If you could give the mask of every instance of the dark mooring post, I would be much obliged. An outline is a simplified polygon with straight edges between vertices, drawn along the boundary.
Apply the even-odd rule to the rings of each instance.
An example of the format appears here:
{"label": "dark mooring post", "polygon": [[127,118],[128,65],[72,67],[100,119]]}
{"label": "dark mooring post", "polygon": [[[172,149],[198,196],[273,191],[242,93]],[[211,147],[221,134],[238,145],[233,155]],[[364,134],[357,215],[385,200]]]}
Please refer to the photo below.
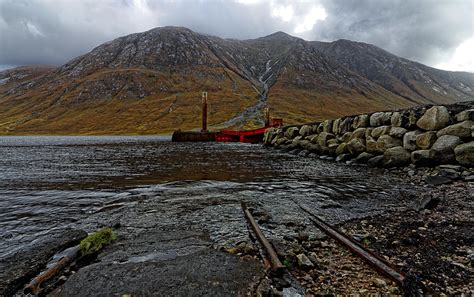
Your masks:
{"label": "dark mooring post", "polygon": [[264,110],[265,127],[269,127],[270,125],[270,112],[269,107],[265,107]]}
{"label": "dark mooring post", "polygon": [[202,129],[201,131],[203,132],[207,132],[207,96],[208,96],[207,92],[202,92]]}

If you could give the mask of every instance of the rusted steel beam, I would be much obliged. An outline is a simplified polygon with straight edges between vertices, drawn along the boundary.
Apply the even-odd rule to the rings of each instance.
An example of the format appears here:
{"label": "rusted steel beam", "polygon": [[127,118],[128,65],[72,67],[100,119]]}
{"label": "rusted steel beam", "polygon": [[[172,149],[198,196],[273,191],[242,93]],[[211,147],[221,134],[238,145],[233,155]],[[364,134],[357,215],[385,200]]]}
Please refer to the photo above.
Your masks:
{"label": "rusted steel beam", "polygon": [[65,267],[70,263],[77,259],[79,255],[80,247],[76,246],[71,248],[70,248],[65,251],[65,255],[62,257],[45,271],[38,276],[33,279],[24,289],[24,294],[29,294],[38,295],[41,289],[40,287],[42,283],[48,280],[52,277],[56,275]]}
{"label": "rusted steel beam", "polygon": [[278,257],[276,252],[270,242],[266,239],[258,225],[250,212],[247,208],[246,204],[242,200],[241,205],[243,210],[246,218],[251,226],[258,240],[264,248],[270,260],[271,264],[271,268],[273,272],[277,273],[281,273],[285,270],[285,266],[283,266]]}
{"label": "rusted steel beam", "polygon": [[294,201],[300,208],[310,215],[310,220],[315,223],[318,227],[328,235],[338,241],[364,260],[380,272],[396,282],[401,286],[403,286],[405,279],[405,275],[400,272],[396,270],[385,260],[367,250],[358,243],[353,241],[333,228],[313,213],[309,208],[305,207]]}

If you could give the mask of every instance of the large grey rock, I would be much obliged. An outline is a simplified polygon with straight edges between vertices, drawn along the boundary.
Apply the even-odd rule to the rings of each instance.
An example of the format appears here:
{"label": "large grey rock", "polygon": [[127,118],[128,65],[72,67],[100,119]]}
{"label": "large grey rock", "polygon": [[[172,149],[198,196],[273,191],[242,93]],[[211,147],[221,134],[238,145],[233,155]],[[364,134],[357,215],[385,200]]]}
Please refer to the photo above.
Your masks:
{"label": "large grey rock", "polygon": [[413,151],[417,149],[416,142],[416,137],[423,132],[419,130],[414,130],[416,131],[411,131],[404,134],[403,141],[403,147],[408,150]]}
{"label": "large grey rock", "polygon": [[300,135],[304,137],[308,136],[308,135],[312,134],[312,126],[308,125],[304,125],[300,128],[299,133]]}
{"label": "large grey rock", "polygon": [[406,111],[395,112],[392,114],[391,121],[391,125],[395,127],[402,127],[408,129],[409,129],[415,126],[419,116],[419,112],[414,110],[404,110]]}
{"label": "large grey rock", "polygon": [[347,149],[351,155],[358,155],[366,150],[366,147],[364,143],[366,141],[358,138],[356,138],[349,141],[349,143],[347,145]]}
{"label": "large grey rock", "polygon": [[384,153],[384,166],[388,167],[403,166],[409,164],[411,159],[411,154],[407,150],[400,146],[396,146],[398,147],[394,147],[387,149]]}
{"label": "large grey rock", "polygon": [[359,163],[367,163],[369,159],[373,158],[374,156],[373,154],[365,152],[361,152],[354,160],[354,162]]}
{"label": "large grey rock", "polygon": [[407,131],[408,130],[402,127],[391,127],[389,134],[391,136],[397,138],[403,138],[403,136]]}
{"label": "large grey rock", "polygon": [[333,122],[335,121],[332,120],[326,120],[322,123],[323,127],[323,131],[322,132],[332,133]]}
{"label": "large grey rock", "polygon": [[324,147],[327,146],[327,141],[335,138],[334,134],[325,132],[323,132],[318,135],[318,143],[320,147]]}
{"label": "large grey rock", "polygon": [[339,125],[338,128],[337,132],[333,132],[336,134],[336,133],[340,135],[341,135],[352,130],[352,126],[353,118],[351,117],[347,117],[343,119]]}
{"label": "large grey rock", "polygon": [[360,115],[354,118],[352,125],[353,129],[364,128],[368,126],[369,124],[369,119],[368,115],[364,114],[362,115]]}
{"label": "large grey rock", "polygon": [[341,142],[348,142],[350,141],[352,136],[352,132],[347,132],[343,134],[340,138]]}
{"label": "large grey rock", "polygon": [[469,166],[474,166],[474,141],[472,141],[467,143],[459,145],[454,149],[456,161],[461,164]]}
{"label": "large grey rock", "polygon": [[337,146],[339,147],[337,147],[335,152],[337,156],[338,155],[347,154],[348,152],[347,147],[347,143],[343,142],[342,143]]}
{"label": "large grey rock", "polygon": [[435,142],[437,138],[436,134],[437,133],[433,131],[429,131],[424,133],[423,133],[416,136],[416,145],[419,149],[424,150],[431,148],[431,147]]}
{"label": "large grey rock", "polygon": [[313,135],[311,135],[309,136],[309,140],[313,143],[318,143],[318,142],[317,140],[319,135],[317,134]]}
{"label": "large grey rock", "polygon": [[285,131],[284,136],[288,139],[292,139],[298,136],[299,134],[299,129],[296,127],[290,127]]}
{"label": "large grey rock", "polygon": [[461,138],[470,138],[471,136],[471,130],[474,125],[474,121],[468,120],[452,125],[448,126],[437,132],[437,136],[439,137],[445,135],[452,135],[457,136]]}
{"label": "large grey rock", "polygon": [[423,116],[417,121],[417,126],[424,130],[439,130],[445,127],[449,124],[451,119],[448,111],[446,107],[442,106],[433,106],[425,112]]}
{"label": "large grey rock", "polygon": [[372,158],[367,161],[368,166],[373,167],[379,167],[383,165],[384,157],[384,155],[380,155]]}
{"label": "large grey rock", "polygon": [[439,137],[433,145],[430,151],[430,158],[439,163],[447,163],[451,162],[455,160],[454,148],[460,144],[462,144],[462,140],[459,137],[450,135],[444,135]]}
{"label": "large grey rock", "polygon": [[[351,135],[349,140],[355,139],[357,138],[361,139],[365,139],[365,134],[366,128],[357,128]],[[350,133],[349,131],[348,133]]]}
{"label": "large grey rock", "polygon": [[371,134],[373,130],[373,129],[372,127],[368,127],[367,129],[366,127],[365,136],[367,137],[371,136]]}
{"label": "large grey rock", "polygon": [[342,119],[339,118],[335,120],[332,123],[332,133],[337,134],[339,130],[339,126],[342,120]]}
{"label": "large grey rock", "polygon": [[387,149],[395,147],[400,146],[402,145],[402,141],[399,139],[392,137],[388,135],[383,135],[377,139],[377,146],[380,151],[386,151]]}
{"label": "large grey rock", "polygon": [[276,146],[280,146],[284,144],[288,143],[289,140],[285,137],[280,137],[282,138],[277,138],[275,144]]}
{"label": "large grey rock", "polygon": [[367,137],[366,138],[366,151],[369,153],[376,154],[381,153],[383,152],[379,149],[377,145],[377,141],[373,138],[369,136]]}
{"label": "large grey rock", "polygon": [[416,150],[411,153],[411,161],[414,165],[419,166],[431,166],[435,165],[435,163],[430,157],[430,150]]}
{"label": "large grey rock", "polygon": [[391,127],[389,126],[381,126],[379,127],[373,128],[371,132],[371,136],[375,138],[377,138],[383,135],[386,135],[390,133]]}
{"label": "large grey rock", "polygon": [[370,116],[370,124],[372,127],[376,127],[384,125],[389,125],[391,122],[392,112],[376,112]]}
{"label": "large grey rock", "polygon": [[470,109],[461,112],[455,115],[455,117],[456,121],[460,122],[468,120],[474,121],[474,109]]}

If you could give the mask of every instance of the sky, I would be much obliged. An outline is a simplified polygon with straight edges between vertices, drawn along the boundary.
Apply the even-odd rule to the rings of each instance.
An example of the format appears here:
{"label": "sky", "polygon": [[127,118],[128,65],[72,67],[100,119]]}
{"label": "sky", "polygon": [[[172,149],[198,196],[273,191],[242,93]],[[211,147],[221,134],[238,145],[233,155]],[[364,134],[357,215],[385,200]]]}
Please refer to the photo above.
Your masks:
{"label": "sky", "polygon": [[444,70],[474,72],[474,0],[312,0],[308,1],[288,0],[170,0],[166,1],[148,0],[0,0],[0,70],[16,66],[36,64],[61,65],[75,57],[86,53],[98,45],[121,36],[163,26],[183,26],[195,31],[225,38],[247,39],[260,37],[279,31],[308,40],[333,41],[343,38],[373,44],[402,57]]}

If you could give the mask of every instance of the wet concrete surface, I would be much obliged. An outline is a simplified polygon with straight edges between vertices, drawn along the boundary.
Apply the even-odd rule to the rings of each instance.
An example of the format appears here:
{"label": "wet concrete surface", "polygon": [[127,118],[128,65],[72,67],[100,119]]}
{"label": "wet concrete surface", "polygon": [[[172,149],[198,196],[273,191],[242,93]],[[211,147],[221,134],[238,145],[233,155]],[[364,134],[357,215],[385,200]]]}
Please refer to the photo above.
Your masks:
{"label": "wet concrete surface", "polygon": [[[261,277],[262,266],[257,261],[225,252],[240,247],[256,247],[250,237],[240,204],[243,200],[258,213],[257,218],[264,233],[272,242],[285,248],[289,238],[296,238],[303,232],[310,238],[320,238],[322,234],[299,208],[294,201],[312,209],[321,217],[334,224],[357,218],[386,213],[402,205],[406,197],[421,192],[419,188],[393,176],[381,174],[380,170],[339,164],[312,157],[301,156],[247,144],[175,144],[156,139],[138,140],[134,138],[108,141],[66,139],[58,144],[50,140],[39,146],[31,139],[20,145],[11,140],[0,145],[0,151],[10,152],[10,157],[0,160],[0,169],[18,173],[0,174],[0,206],[5,215],[0,220],[1,232],[0,257],[6,258],[9,254],[35,239],[47,237],[50,231],[73,227],[91,232],[103,226],[113,226],[119,238],[99,255],[97,262],[78,270],[56,293],[65,295],[131,294],[196,295],[235,295],[252,287]],[[46,173],[42,170],[48,166],[52,169]]]}

